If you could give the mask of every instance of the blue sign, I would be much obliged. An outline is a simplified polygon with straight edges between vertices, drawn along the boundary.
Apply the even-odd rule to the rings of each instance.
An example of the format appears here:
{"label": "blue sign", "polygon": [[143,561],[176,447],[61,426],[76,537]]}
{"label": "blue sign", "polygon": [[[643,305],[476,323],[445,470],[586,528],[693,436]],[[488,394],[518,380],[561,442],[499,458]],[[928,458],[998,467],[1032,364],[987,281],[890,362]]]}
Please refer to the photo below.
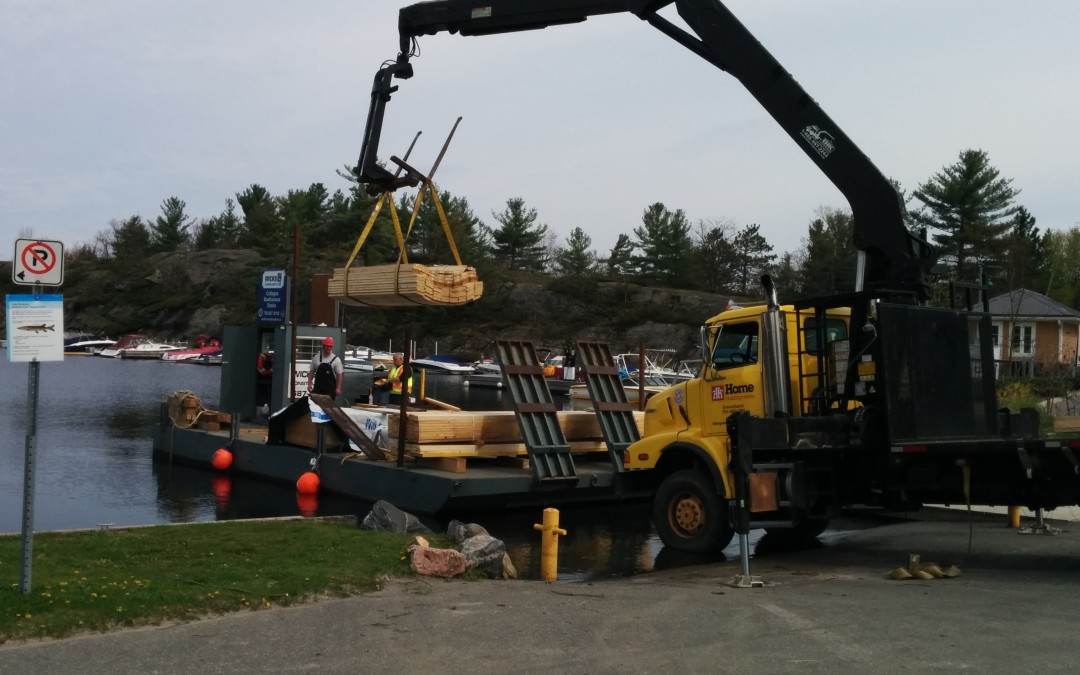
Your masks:
{"label": "blue sign", "polygon": [[281,325],[287,322],[288,279],[283,270],[265,270],[262,275],[259,290],[259,304],[257,316],[258,323],[265,325]]}

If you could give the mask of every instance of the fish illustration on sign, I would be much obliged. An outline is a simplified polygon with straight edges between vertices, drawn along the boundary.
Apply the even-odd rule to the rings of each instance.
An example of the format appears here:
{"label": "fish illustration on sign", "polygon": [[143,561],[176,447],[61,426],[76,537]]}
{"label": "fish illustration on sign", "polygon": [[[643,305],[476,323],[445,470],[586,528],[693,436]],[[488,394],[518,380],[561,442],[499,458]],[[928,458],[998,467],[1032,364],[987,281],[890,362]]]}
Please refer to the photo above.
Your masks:
{"label": "fish illustration on sign", "polygon": [[37,333],[42,333],[48,331],[54,331],[54,325],[38,324],[36,325],[27,325],[19,326],[17,330],[27,331]]}

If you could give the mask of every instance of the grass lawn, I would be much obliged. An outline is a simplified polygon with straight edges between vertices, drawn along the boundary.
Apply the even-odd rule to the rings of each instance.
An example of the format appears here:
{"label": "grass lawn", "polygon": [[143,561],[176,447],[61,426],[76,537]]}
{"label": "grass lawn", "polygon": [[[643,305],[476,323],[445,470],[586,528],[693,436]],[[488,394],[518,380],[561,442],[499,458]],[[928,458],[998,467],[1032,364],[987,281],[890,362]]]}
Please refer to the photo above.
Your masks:
{"label": "grass lawn", "polygon": [[43,533],[34,535],[30,594],[20,593],[21,536],[0,536],[0,643],[13,639],[68,636],[74,633],[195,619],[211,614],[284,606],[322,597],[345,596],[379,589],[383,578],[413,575],[404,549],[414,535],[363,531],[352,522],[305,520],[222,522],[71,533]]}

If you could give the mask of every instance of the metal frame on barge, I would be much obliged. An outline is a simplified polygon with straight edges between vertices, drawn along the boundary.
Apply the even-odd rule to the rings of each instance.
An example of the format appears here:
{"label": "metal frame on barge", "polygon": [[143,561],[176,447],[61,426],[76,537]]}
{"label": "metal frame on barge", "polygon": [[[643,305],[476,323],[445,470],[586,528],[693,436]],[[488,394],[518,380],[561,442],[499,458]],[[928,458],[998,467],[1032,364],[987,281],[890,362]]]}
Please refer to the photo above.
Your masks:
{"label": "metal frame on barge", "polygon": [[[253,424],[254,412],[225,413],[221,429],[190,427],[163,403],[153,442],[154,456],[157,461],[203,467],[213,471],[214,454],[223,447],[231,453],[229,472],[294,485],[303,473],[314,470],[320,476],[320,490],[368,502],[385,500],[406,511],[427,515],[489,507],[510,508],[623,500],[649,496],[644,475],[621,472],[624,444],[605,443],[606,452],[582,453],[572,449],[560,426],[556,409],[530,342],[499,342],[500,362],[507,389],[514,395],[516,417],[527,456],[476,457],[456,470],[421,461],[407,461],[403,451],[393,458],[354,426],[330,398],[315,396],[311,398],[330,415],[330,423],[312,425],[307,419],[307,397],[279,410],[267,424]],[[616,438],[635,439],[639,433],[628,404],[608,401],[595,407],[606,439],[613,430]],[[221,382],[254,376],[256,368],[243,366],[245,359],[225,360]],[[284,426],[290,417],[308,426],[304,444],[286,441]],[[226,412],[233,408],[225,395],[221,405]],[[348,439],[362,451],[351,453]]]}

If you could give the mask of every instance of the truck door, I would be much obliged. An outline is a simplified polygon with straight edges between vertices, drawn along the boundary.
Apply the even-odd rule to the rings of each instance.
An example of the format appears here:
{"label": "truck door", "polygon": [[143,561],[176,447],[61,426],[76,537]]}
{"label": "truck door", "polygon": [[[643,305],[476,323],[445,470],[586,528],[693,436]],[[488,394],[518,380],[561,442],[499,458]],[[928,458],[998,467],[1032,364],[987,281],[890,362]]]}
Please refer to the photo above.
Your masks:
{"label": "truck door", "polygon": [[726,420],[733,413],[746,411],[756,416],[764,416],[762,372],[758,356],[760,328],[759,322],[751,320],[717,326],[717,332],[712,342],[711,358],[705,365],[701,386],[703,433],[710,435],[727,435]]}

